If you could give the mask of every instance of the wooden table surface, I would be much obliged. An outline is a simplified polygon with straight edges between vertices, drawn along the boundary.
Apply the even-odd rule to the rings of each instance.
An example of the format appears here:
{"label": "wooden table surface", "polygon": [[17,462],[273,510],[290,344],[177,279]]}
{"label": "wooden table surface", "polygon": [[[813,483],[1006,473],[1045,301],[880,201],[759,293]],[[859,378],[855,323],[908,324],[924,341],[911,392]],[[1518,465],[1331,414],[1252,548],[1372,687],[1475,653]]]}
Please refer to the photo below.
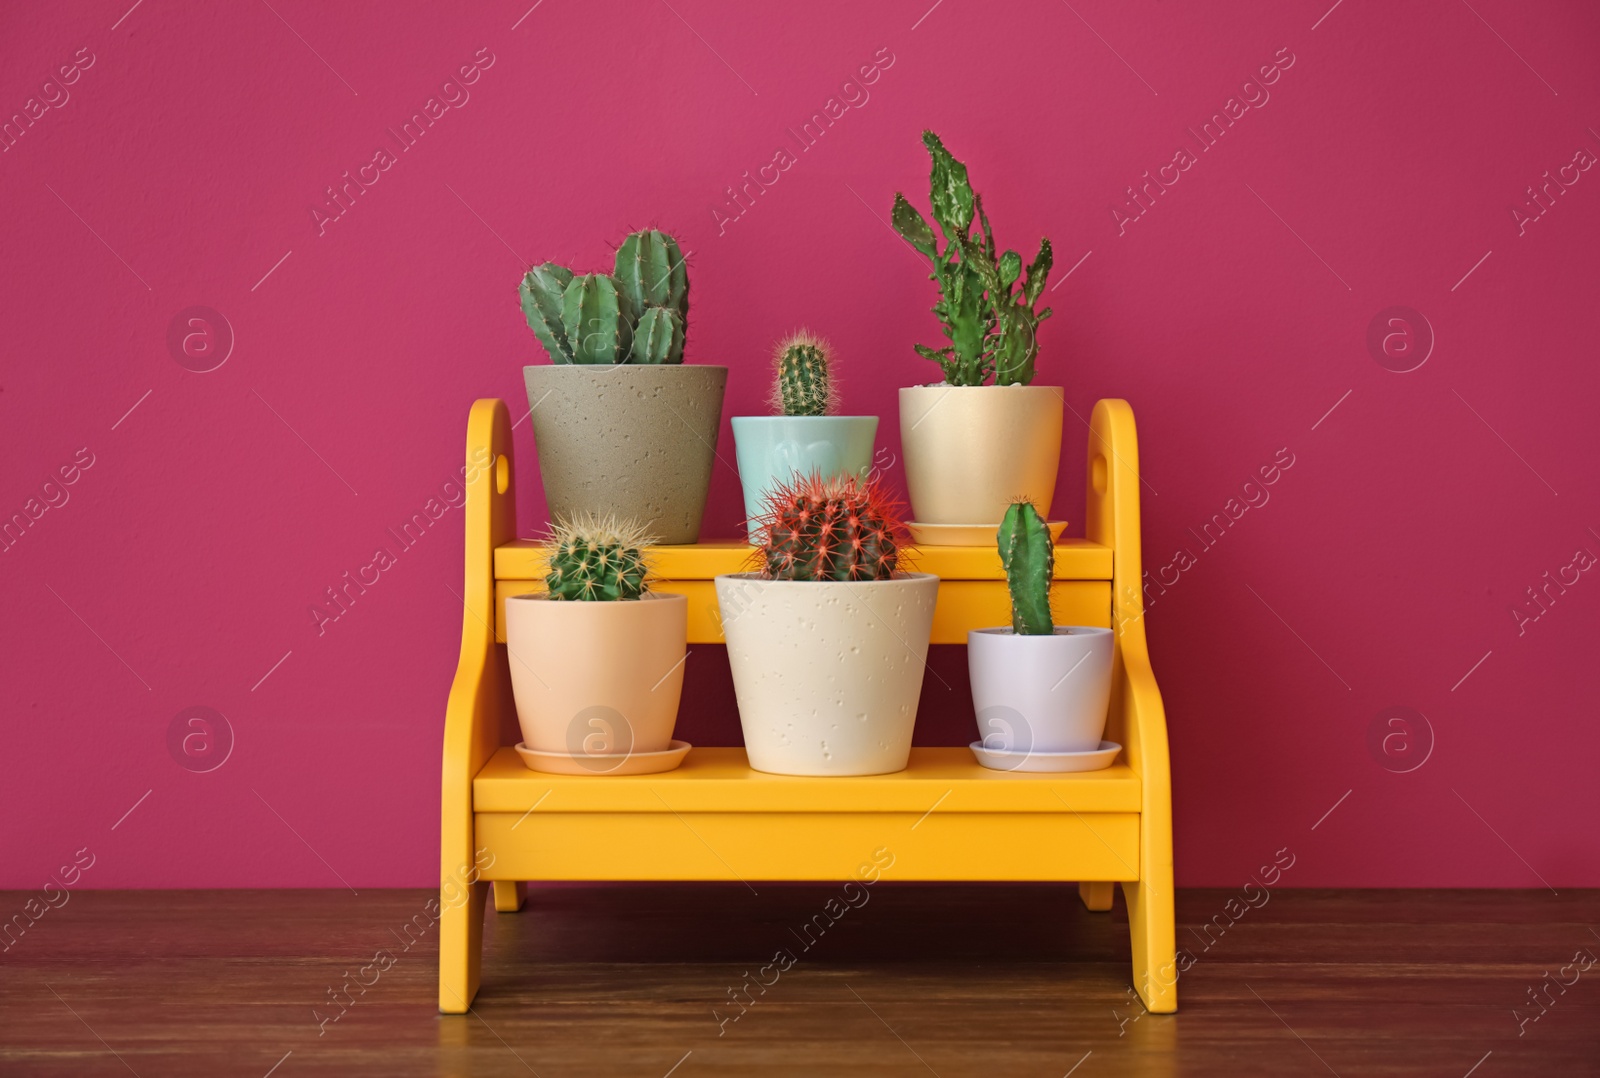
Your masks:
{"label": "wooden table surface", "polygon": [[[534,888],[521,914],[489,914],[483,988],[470,1016],[436,1014],[436,932],[428,929],[430,891],[75,892],[0,956],[0,1075],[304,1076],[311,1075],[668,1075],[1066,1076],[1431,1075],[1485,1077],[1600,1074],[1600,965],[1579,974],[1569,964],[1579,950],[1600,956],[1600,892],[1251,890],[1252,909],[1233,891],[1181,891],[1178,901],[1179,944],[1192,955],[1177,1016],[1147,1016],[1126,987],[1128,935],[1120,897],[1111,915],[1083,911],[1071,886],[921,885],[882,882],[806,947],[798,931],[842,893],[831,885],[574,885]],[[1199,927],[1228,910],[1246,910],[1225,933]],[[19,911],[30,895],[0,892],[0,910]],[[779,949],[793,956],[787,971],[770,964]]]}

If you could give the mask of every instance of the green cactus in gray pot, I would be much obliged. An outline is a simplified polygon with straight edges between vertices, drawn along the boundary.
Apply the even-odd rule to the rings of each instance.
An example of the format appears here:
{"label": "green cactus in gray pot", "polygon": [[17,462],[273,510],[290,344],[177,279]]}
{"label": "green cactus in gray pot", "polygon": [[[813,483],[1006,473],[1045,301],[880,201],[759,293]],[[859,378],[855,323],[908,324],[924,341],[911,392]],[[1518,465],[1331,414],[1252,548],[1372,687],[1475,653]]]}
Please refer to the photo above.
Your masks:
{"label": "green cactus in gray pot", "polygon": [[1012,604],[1014,634],[1020,635],[1051,635],[1055,631],[1049,600],[1049,592],[1054,570],[1054,549],[1048,527],[1031,502],[1024,500],[1011,504],[1004,515],[997,534],[998,552],[1005,571]]}
{"label": "green cactus in gray pot", "polygon": [[629,234],[617,251],[614,274],[599,273],[577,276],[567,267],[548,262],[530,269],[519,285],[519,296],[526,321],[555,364],[682,364],[687,326],[689,281],[682,251],[671,236],[655,230]]}
{"label": "green cactus in gray pot", "polygon": [[684,323],[676,311],[665,307],[651,306],[643,311],[634,330],[630,356],[627,361],[636,364],[666,364],[681,363],[684,343]]}
{"label": "green cactus in gray pot", "polygon": [[636,311],[642,313],[649,307],[663,307],[675,311],[680,319],[686,321],[688,310],[688,279],[684,257],[677,243],[671,236],[659,231],[651,230],[633,233],[626,237],[616,253],[614,276],[631,301]]}
{"label": "green cactus in gray pot", "polygon": [[570,269],[547,261],[542,265],[531,268],[522,280],[519,289],[521,305],[530,328],[550,355],[553,362],[560,364],[573,363],[573,355],[562,317],[563,294],[574,275]]}
{"label": "green cactus in gray pot", "polygon": [[574,362],[580,364],[614,364],[626,362],[632,347],[635,317],[626,293],[619,290],[613,278],[604,273],[573,277],[563,293],[563,324],[568,337]]}

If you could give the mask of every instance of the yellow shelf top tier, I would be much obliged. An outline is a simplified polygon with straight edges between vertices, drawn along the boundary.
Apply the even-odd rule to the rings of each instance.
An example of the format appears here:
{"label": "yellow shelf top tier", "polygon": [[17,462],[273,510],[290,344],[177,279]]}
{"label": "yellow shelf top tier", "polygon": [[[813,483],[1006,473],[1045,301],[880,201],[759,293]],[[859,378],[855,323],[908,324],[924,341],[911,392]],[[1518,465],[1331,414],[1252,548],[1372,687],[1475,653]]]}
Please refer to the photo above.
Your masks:
{"label": "yellow shelf top tier", "polygon": [[[754,567],[754,548],[742,541],[730,540],[679,546],[657,546],[649,549],[653,575],[663,580],[709,580],[718,575],[748,571]],[[903,567],[953,580],[1004,580],[1004,572],[993,545],[980,546],[929,546],[904,548]],[[1082,539],[1063,538],[1056,543],[1055,579],[1064,580],[1110,580],[1112,576],[1112,548]],[[494,548],[495,579],[503,580],[530,580],[543,578],[546,568],[540,545],[536,540],[516,539]]]}

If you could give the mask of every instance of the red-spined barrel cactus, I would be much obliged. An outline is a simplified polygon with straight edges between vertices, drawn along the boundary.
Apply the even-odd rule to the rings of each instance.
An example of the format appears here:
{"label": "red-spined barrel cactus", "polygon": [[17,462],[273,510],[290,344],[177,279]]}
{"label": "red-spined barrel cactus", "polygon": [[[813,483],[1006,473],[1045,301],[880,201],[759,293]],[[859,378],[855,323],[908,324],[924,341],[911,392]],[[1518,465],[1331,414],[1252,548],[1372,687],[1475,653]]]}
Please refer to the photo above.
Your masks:
{"label": "red-spined barrel cactus", "polygon": [[875,479],[864,481],[854,475],[824,479],[814,472],[779,485],[767,497],[767,509],[755,533],[763,537],[758,549],[767,579],[807,581],[873,581],[891,578],[908,537],[895,505]]}

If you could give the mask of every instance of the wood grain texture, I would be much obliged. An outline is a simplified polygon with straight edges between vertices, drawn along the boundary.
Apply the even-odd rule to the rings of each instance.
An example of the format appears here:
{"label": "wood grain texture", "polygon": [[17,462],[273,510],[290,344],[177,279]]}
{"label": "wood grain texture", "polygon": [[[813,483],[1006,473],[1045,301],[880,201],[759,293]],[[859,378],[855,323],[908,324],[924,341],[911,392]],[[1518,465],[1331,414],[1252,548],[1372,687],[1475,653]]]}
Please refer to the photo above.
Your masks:
{"label": "wood grain texture", "polygon": [[[1600,892],[1277,891],[1225,931],[1203,931],[1237,892],[1180,891],[1178,943],[1192,954],[1179,1015],[1145,1015],[1127,988],[1128,935],[1121,895],[1109,915],[1085,911],[1070,885],[877,885],[806,947],[798,933],[842,893],[839,885],[739,884],[532,886],[523,912],[487,915],[483,987],[470,1016],[436,1014],[436,929],[427,928],[430,891],[74,892],[0,956],[0,1075],[14,1076],[185,1075],[313,1076],[578,1075],[701,1075],[1050,1076],[1440,1075],[1485,1077],[1600,1074],[1600,964],[1584,973],[1519,1032],[1513,1013],[1538,1014],[1527,995],[1583,949],[1600,956]],[[356,1000],[341,1011],[327,996],[348,982]],[[762,970],[782,948],[797,959],[787,971]],[[29,895],[3,893],[0,910],[19,911]],[[397,960],[386,972],[371,965],[380,949]],[[312,1011],[341,1016],[320,1029]]]}

